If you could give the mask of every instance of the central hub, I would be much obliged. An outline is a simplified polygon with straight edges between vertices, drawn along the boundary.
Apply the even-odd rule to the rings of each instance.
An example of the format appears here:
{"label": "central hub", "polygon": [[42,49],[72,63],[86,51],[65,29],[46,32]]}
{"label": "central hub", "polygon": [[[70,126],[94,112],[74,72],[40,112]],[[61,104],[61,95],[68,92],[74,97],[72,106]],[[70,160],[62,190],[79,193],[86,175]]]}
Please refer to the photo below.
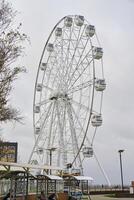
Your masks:
{"label": "central hub", "polygon": [[55,100],[62,99],[68,99],[68,96],[65,92],[55,91],[53,92],[52,92],[50,96],[50,100],[54,100],[55,98]]}

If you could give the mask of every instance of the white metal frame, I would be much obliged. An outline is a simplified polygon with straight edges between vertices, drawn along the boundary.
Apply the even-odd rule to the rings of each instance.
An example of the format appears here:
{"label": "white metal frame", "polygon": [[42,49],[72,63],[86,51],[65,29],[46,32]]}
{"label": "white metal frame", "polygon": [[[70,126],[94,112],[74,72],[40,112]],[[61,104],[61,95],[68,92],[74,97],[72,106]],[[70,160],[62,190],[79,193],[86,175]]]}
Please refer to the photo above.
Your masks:
{"label": "white metal frame", "polygon": [[[35,86],[33,108],[37,105],[41,108],[39,113],[33,112],[33,120],[34,128],[35,144],[29,159],[29,164],[33,159],[38,160],[38,163],[48,164],[49,160],[49,155],[47,149],[55,147],[56,150],[53,152],[52,159],[53,164],[66,168],[68,163],[72,163],[72,168],[80,169],[82,175],[83,173],[82,162],[83,156],[81,152],[84,145],[86,145],[86,137],[90,137],[90,142],[94,136],[97,128],[92,127],[90,122],[92,113],[101,113],[102,101],[102,92],[95,92],[95,82],[98,77],[104,80],[103,67],[103,62],[101,58],[95,61],[94,57],[93,46],[101,47],[100,46],[96,33],[91,37],[87,37],[85,33],[86,27],[90,24],[84,19],[84,24],[80,26],[75,24],[75,20],[76,16],[66,16],[57,23],[50,34],[43,50],[39,64]],[[72,17],[72,26],[69,27],[64,24],[64,20],[68,17]],[[59,37],[54,35],[58,27],[62,28],[62,35]],[[53,43],[53,51],[48,52],[47,47],[49,43]],[[41,146],[43,150],[43,154],[38,156],[37,151]],[[46,63],[46,68],[42,71],[42,63]],[[40,127],[40,132],[37,136],[36,127]],[[38,84],[42,85],[41,90],[37,90]]]}

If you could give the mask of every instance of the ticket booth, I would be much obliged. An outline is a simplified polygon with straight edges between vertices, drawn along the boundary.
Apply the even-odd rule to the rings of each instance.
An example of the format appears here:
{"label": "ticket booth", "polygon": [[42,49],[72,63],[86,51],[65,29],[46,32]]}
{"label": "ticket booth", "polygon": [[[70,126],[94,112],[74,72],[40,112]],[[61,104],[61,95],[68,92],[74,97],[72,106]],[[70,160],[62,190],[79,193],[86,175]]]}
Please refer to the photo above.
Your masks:
{"label": "ticket booth", "polygon": [[62,178],[58,176],[53,175],[49,175],[45,174],[46,175],[39,175],[35,176],[37,177],[37,191],[36,189],[37,196],[42,192],[40,191],[44,191],[46,197],[53,193],[58,193],[63,192],[64,187],[64,183]]}
{"label": "ticket booth", "polygon": [[93,178],[92,177],[84,176],[72,176],[70,182],[71,182],[70,186],[71,184],[70,192],[70,196],[71,196],[77,199],[81,199],[83,195],[89,195],[89,185],[93,182]]}

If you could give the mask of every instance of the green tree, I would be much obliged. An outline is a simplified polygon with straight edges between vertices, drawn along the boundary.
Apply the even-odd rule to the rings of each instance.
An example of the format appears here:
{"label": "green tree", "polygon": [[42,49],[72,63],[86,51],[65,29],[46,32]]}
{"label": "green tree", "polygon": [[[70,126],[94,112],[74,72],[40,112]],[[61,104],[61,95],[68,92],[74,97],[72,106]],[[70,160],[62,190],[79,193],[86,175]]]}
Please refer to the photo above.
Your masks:
{"label": "green tree", "polygon": [[9,96],[12,90],[12,86],[14,81],[18,76],[19,73],[24,72],[25,72],[25,67],[15,66],[15,62],[24,52],[23,42],[27,40],[27,36],[23,33],[21,33],[21,22],[18,27],[13,28],[13,22],[15,17],[17,13],[12,7],[12,5],[8,2],[4,0],[0,0],[0,123],[15,120],[15,121],[19,121],[21,120],[20,113],[17,109],[12,107],[9,102]]}

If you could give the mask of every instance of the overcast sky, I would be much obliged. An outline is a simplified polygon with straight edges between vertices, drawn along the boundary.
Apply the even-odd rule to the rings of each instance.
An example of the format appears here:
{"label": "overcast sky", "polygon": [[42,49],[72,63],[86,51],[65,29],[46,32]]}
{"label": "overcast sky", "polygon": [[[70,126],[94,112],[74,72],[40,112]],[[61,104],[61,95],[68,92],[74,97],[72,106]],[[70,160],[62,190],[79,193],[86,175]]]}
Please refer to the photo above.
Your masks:
{"label": "overcast sky", "polygon": [[[99,39],[104,50],[104,69],[107,85],[107,89],[105,90],[103,102],[103,126],[98,129],[95,142],[95,150],[98,158],[110,179],[111,183],[116,184],[120,184],[120,170],[118,150],[121,149],[126,149],[122,156],[123,162],[124,182],[130,185],[130,181],[134,179],[134,120],[134,78],[133,80],[134,72],[134,0],[62,0],[40,0],[36,1],[30,0],[12,0],[12,4],[15,9],[19,11],[16,23],[22,22],[23,26],[23,31],[30,37],[31,45],[26,44],[26,55],[18,62],[22,65],[26,66],[28,73],[20,76],[20,78],[15,82],[13,94],[11,96],[12,104],[21,110],[22,114],[25,118],[24,125],[18,124],[13,125],[9,124],[3,125],[1,132],[3,137],[7,140],[19,143],[19,158],[22,162],[26,162],[33,145],[34,141],[32,122],[32,109],[34,88],[37,69],[42,50],[49,34],[56,23],[63,17],[67,15],[72,15],[76,14],[83,15],[90,23],[95,25]],[[95,183],[106,183],[104,178],[100,171],[94,157],[85,163],[85,175],[91,176],[95,179]]]}

